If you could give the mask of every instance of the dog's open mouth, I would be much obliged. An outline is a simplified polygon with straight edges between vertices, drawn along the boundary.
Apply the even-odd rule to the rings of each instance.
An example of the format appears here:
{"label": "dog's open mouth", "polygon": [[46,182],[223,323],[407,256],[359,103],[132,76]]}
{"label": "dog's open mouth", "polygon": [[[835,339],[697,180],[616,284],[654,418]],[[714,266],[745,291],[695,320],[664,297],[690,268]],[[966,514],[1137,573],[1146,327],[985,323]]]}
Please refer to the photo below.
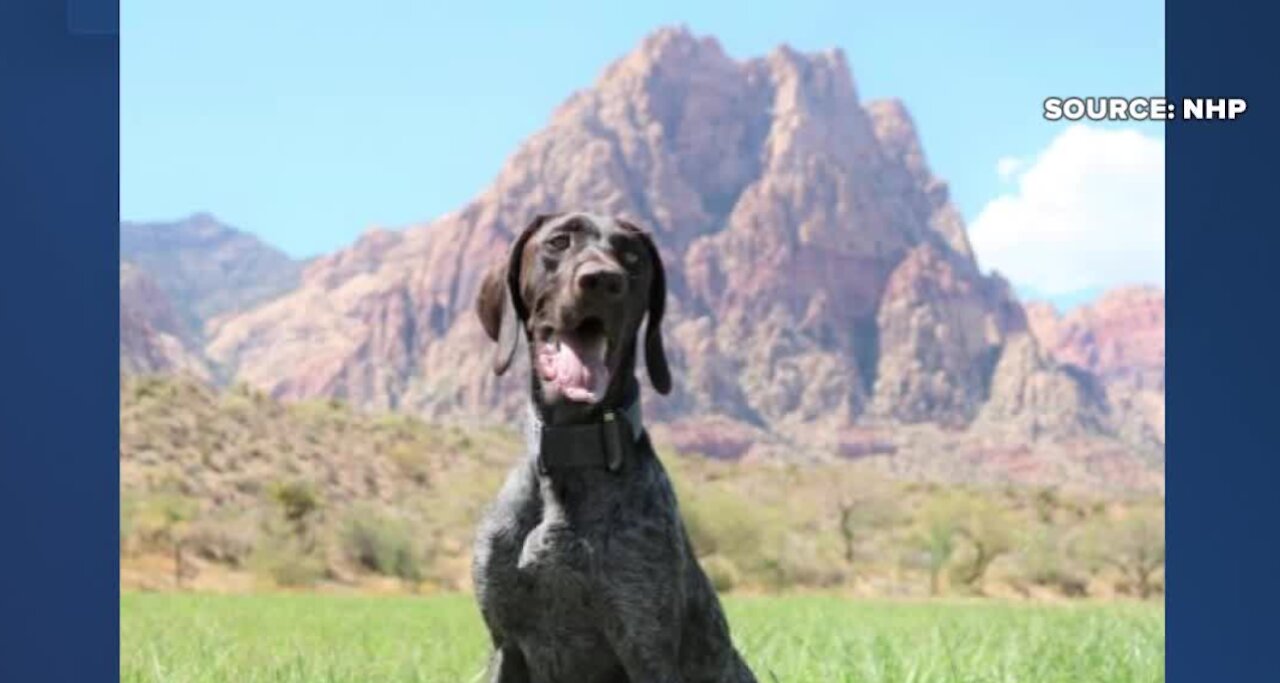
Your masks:
{"label": "dog's open mouth", "polygon": [[564,399],[576,402],[595,403],[601,400],[609,384],[610,372],[606,362],[609,345],[603,322],[597,317],[586,317],[571,330],[562,330],[543,339],[539,344],[536,362],[539,375],[545,388],[552,388]]}

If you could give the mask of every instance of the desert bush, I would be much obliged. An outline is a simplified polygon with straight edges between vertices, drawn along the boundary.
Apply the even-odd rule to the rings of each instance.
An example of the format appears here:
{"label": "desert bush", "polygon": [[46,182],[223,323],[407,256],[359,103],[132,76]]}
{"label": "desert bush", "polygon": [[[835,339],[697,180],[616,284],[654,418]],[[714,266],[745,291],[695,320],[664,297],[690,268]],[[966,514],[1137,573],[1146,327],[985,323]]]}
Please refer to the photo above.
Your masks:
{"label": "desert bush", "polygon": [[[519,436],[510,431],[428,423],[404,414],[368,415],[319,400],[284,405],[242,387],[224,391],[146,377],[121,384],[121,556],[137,574],[162,566],[149,555],[173,552],[175,539],[183,539],[179,552],[223,566],[256,568],[286,584],[305,585],[324,575],[343,581],[352,574],[402,576],[422,572],[444,584],[465,576],[472,531],[520,450]],[[1134,569],[1114,570],[1101,556],[1162,557],[1161,553],[1117,553],[1120,520],[1141,502],[1092,498],[1068,489],[990,488],[902,480],[887,460],[783,465],[766,461],[730,463],[676,455],[659,442],[663,463],[672,477],[690,538],[715,581],[736,588],[826,587],[858,576],[858,589],[903,591],[897,557],[922,590],[926,574],[932,591],[997,589],[997,580],[1052,587],[1068,594],[1099,578],[1114,579],[1119,589],[1156,595],[1161,589],[1160,569],[1148,569],[1144,583]],[[371,463],[377,487],[349,487],[353,474]],[[1096,551],[1086,557],[1081,540],[1088,537]],[[389,471],[395,485],[383,485]]]}
{"label": "desert bush", "polygon": [[315,486],[306,481],[290,481],[277,484],[270,489],[271,497],[277,505],[283,519],[291,528],[294,534],[300,538],[310,537],[315,520],[322,506],[319,494]]}
{"label": "desert bush", "polygon": [[824,556],[815,537],[791,531],[779,536],[776,547],[764,554],[764,562],[767,572],[764,577],[767,585],[777,591],[798,587],[829,588],[840,584],[848,577],[838,558]]}
{"label": "desert bush", "polygon": [[1053,526],[1043,525],[1026,532],[1017,552],[1017,565],[1020,579],[1031,584],[1054,589],[1068,597],[1082,597],[1087,594],[1088,576],[1073,553],[1068,532]]}
{"label": "desert bush", "polygon": [[893,488],[889,483],[864,471],[853,470],[848,467],[837,467],[830,475],[830,482],[837,490],[834,496],[833,510],[836,518],[836,529],[841,542],[841,555],[846,565],[853,566],[857,548],[860,541],[896,523],[901,516],[901,510]]}
{"label": "desert bush", "polygon": [[1156,507],[1139,507],[1127,511],[1118,519],[1110,519],[1100,516],[1092,525],[1083,544],[1088,556],[1096,566],[1111,566],[1123,576],[1119,586],[1145,599],[1164,588],[1158,574],[1163,570],[1165,561],[1165,522],[1163,509]]}
{"label": "desert bush", "polygon": [[757,556],[761,550],[764,532],[761,516],[756,509],[740,496],[725,491],[709,491],[699,495],[689,495],[682,502],[682,514],[687,532],[697,554],[701,556],[717,554],[732,557]]}
{"label": "desert bush", "polygon": [[914,564],[919,563],[929,573],[929,590],[931,595],[938,595],[941,591],[941,577],[956,548],[956,538],[959,531],[955,509],[955,504],[951,498],[940,498],[929,501],[921,511],[917,526],[909,540],[909,546],[916,552],[907,554]]}
{"label": "desert bush", "polygon": [[989,568],[994,561],[1011,550],[1014,544],[1013,522],[1007,512],[988,500],[971,496],[956,497],[952,511],[957,536],[964,542],[964,550],[956,556],[951,575],[954,583],[974,592],[981,592],[983,581]]}
{"label": "desert bush", "polygon": [[[149,496],[129,499],[127,514],[127,521],[129,538],[123,540],[124,545],[143,551],[157,551],[169,554],[172,558],[172,576],[175,586],[181,587],[183,578],[189,573],[190,567],[184,558],[184,547],[191,524],[198,517],[200,510],[198,501],[184,495],[173,493],[158,493]],[[125,510],[122,505],[122,534],[125,533]]]}
{"label": "desert bush", "polygon": [[1043,524],[1052,524],[1054,520],[1054,516],[1061,505],[1059,494],[1055,487],[1042,487],[1035,492],[1032,501],[1038,520]]}
{"label": "desert bush", "polygon": [[387,455],[400,469],[405,476],[416,483],[426,485],[431,482],[431,461],[430,454],[419,444],[412,442],[401,442],[390,445],[386,450]]}
{"label": "desert bush", "polygon": [[304,547],[301,541],[288,535],[268,540],[260,544],[252,555],[251,564],[258,573],[267,577],[278,586],[296,588],[312,587],[326,574],[325,562],[313,548]]}
{"label": "desert bush", "polygon": [[410,581],[422,580],[423,572],[421,559],[415,549],[411,527],[405,522],[367,507],[362,507],[352,512],[344,522],[340,535],[340,544],[347,558],[365,570],[388,576],[398,577]]}
{"label": "desert bush", "polygon": [[146,550],[168,548],[181,537],[190,521],[196,518],[199,512],[199,502],[184,495],[172,493],[157,493],[131,499],[129,505],[130,531],[135,534]]}
{"label": "desert bush", "polygon": [[325,575],[327,569],[321,542],[321,518],[322,502],[315,486],[307,481],[296,480],[275,483],[267,489],[272,507],[265,509],[257,535],[257,540],[249,564],[259,573],[268,577],[278,585],[288,587],[306,587],[312,585]]}
{"label": "desert bush", "polygon": [[255,525],[244,519],[232,519],[216,520],[208,519],[193,523],[186,535],[184,546],[201,559],[226,565],[232,567],[242,567],[248,560],[258,544],[258,533]]}
{"label": "desert bush", "polygon": [[750,503],[744,494],[716,487],[709,490],[690,489],[681,501],[681,510],[687,532],[698,557],[718,555],[732,562],[738,571],[740,581],[779,587],[793,584],[800,569],[792,559],[787,557],[786,536],[793,531],[782,511]]}
{"label": "desert bush", "polygon": [[730,559],[720,555],[712,555],[701,559],[701,564],[715,590],[719,592],[729,592],[739,585],[740,577],[738,569]]}

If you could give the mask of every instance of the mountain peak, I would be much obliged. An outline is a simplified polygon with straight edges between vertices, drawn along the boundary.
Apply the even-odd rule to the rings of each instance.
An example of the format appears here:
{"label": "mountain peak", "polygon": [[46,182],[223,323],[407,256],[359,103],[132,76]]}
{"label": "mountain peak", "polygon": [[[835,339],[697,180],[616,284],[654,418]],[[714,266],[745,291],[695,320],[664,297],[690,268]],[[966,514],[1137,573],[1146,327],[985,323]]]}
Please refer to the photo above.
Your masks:
{"label": "mountain peak", "polygon": [[170,298],[180,318],[180,336],[189,340],[202,339],[204,322],[217,315],[249,306],[292,288],[297,284],[301,266],[281,251],[264,243],[256,237],[224,224],[209,212],[199,212],[175,221],[139,222],[122,222],[120,226],[120,254],[122,259],[131,262],[147,274]]}
{"label": "mountain peak", "polygon": [[732,69],[735,64],[714,37],[697,37],[685,25],[662,27],[645,36],[631,52],[607,66],[594,86],[596,91],[611,93],[622,91],[640,92],[656,88],[668,87],[672,81],[685,81],[696,78],[704,72]]}
{"label": "mountain peak", "polygon": [[197,211],[187,217],[179,222],[191,225],[203,226],[208,225],[215,225],[224,226],[212,212],[204,211]]}
{"label": "mountain peak", "polygon": [[703,46],[712,46],[719,50],[718,41],[713,37],[698,38],[686,24],[675,24],[660,27],[647,34],[640,42],[635,52],[652,56],[679,55],[687,55]]}
{"label": "mountain peak", "polygon": [[[670,314],[663,325],[678,388],[646,407],[656,422],[709,419],[736,421],[797,442],[873,420],[966,427],[979,421],[1049,428],[1075,439],[1105,430],[1098,394],[1046,358],[1005,281],[979,272],[958,211],[926,162],[914,121],[900,100],[860,103],[843,50],[807,54],[783,45],[762,58],[735,61],[713,40],[679,26],[661,28],[605,70],[595,85],[569,97],[546,126],[519,146],[484,193],[425,228],[395,234],[369,233],[350,248],[317,260],[296,290],[224,320],[206,347],[211,357],[240,378],[285,399],[335,395],[361,407],[405,410],[428,416],[492,417],[519,413],[527,387],[519,370],[494,378],[473,305],[482,276],[505,256],[512,237],[538,213],[576,209],[630,217],[655,235],[668,272]],[[1041,385],[1057,388],[1045,397],[1036,392]]]}

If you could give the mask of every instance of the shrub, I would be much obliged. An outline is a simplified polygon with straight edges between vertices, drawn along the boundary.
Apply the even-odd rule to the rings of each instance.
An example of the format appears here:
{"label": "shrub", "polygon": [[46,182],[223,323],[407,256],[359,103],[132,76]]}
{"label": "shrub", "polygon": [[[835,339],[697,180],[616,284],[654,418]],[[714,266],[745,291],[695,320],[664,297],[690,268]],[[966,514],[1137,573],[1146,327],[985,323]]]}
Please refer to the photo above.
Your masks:
{"label": "shrub", "polygon": [[246,520],[238,519],[205,520],[194,523],[186,534],[184,546],[200,558],[234,567],[242,567],[249,558],[257,545],[256,528]]}
{"label": "shrub", "polygon": [[173,558],[172,575],[175,586],[181,587],[183,578],[190,570],[183,556],[184,546],[191,524],[199,515],[200,509],[198,501],[182,495],[165,493],[152,495],[144,498],[128,498],[122,506],[121,515],[122,550],[133,549],[165,552]]}
{"label": "shrub", "polygon": [[253,556],[253,563],[258,572],[267,575],[277,586],[301,588],[310,587],[320,580],[325,574],[325,565],[322,559],[314,553],[302,547],[301,543],[296,539],[285,537],[274,542],[261,544]]}
{"label": "shrub", "polygon": [[918,553],[919,562],[928,571],[930,595],[938,595],[941,591],[941,576],[955,550],[958,527],[954,501],[948,497],[931,501],[922,510],[919,525],[911,539],[911,544]]}
{"label": "shrub", "polygon": [[699,496],[690,496],[684,503],[682,512],[686,528],[696,552],[700,555],[719,554],[729,556],[757,555],[760,551],[763,539],[762,523],[758,509],[750,505],[739,496],[725,492],[713,491]]}
{"label": "shrub", "polygon": [[855,564],[856,547],[861,540],[897,523],[901,514],[894,490],[883,480],[865,471],[841,467],[829,472],[831,484],[838,489],[834,499],[833,511],[836,521],[836,527],[841,543],[841,555],[846,566]]}
{"label": "shrub", "polygon": [[846,580],[848,574],[837,559],[824,557],[814,537],[790,533],[781,536],[777,544],[777,550],[766,555],[766,560],[769,571],[767,578],[770,586],[775,589],[782,590],[798,586],[829,588],[837,585]]}
{"label": "shrub", "polygon": [[1165,564],[1165,522],[1163,510],[1158,508],[1138,508],[1128,511],[1118,520],[1099,519],[1090,531],[1085,543],[1086,552],[1095,565],[1109,565],[1119,571],[1123,578],[1122,585],[1141,598],[1146,599],[1163,588],[1158,576]]}
{"label": "shrub", "polygon": [[421,580],[423,574],[420,559],[414,548],[409,525],[402,521],[379,513],[369,508],[355,510],[346,520],[341,531],[340,540],[344,552],[348,559],[367,571],[412,581]]}
{"label": "shrub", "polygon": [[423,447],[415,442],[403,442],[393,444],[387,448],[387,455],[411,481],[424,485],[429,484],[431,480],[431,460]]}
{"label": "shrub", "polygon": [[712,555],[700,560],[701,564],[711,583],[717,592],[730,592],[740,583],[740,577],[738,569],[730,559],[720,555]]}
{"label": "shrub", "polygon": [[272,491],[272,496],[279,506],[286,520],[298,526],[304,526],[312,515],[319,509],[321,504],[318,493],[312,485],[306,482],[294,481],[276,485]]}
{"label": "shrub", "polygon": [[952,578],[959,584],[974,592],[981,592],[983,580],[990,566],[996,559],[1010,551],[1013,546],[1012,522],[1006,512],[989,501],[982,499],[966,497],[958,499],[954,511],[957,535],[966,542],[966,549],[953,569]]}
{"label": "shrub", "polygon": [[1017,553],[1018,567],[1021,578],[1032,584],[1056,589],[1067,597],[1081,597],[1087,594],[1087,578],[1079,568],[1063,532],[1055,527],[1045,526],[1028,533]]}
{"label": "shrub", "polygon": [[1061,504],[1058,492],[1055,487],[1044,487],[1037,490],[1033,497],[1033,504],[1037,517],[1042,524],[1051,524],[1054,520],[1054,516]]}
{"label": "shrub", "polygon": [[739,578],[745,581],[775,584],[785,581],[781,567],[783,539],[788,530],[785,520],[780,517],[781,511],[751,504],[742,495],[725,490],[712,489],[682,500],[681,508],[686,530],[697,555],[702,556],[718,555],[730,560],[739,572]]}

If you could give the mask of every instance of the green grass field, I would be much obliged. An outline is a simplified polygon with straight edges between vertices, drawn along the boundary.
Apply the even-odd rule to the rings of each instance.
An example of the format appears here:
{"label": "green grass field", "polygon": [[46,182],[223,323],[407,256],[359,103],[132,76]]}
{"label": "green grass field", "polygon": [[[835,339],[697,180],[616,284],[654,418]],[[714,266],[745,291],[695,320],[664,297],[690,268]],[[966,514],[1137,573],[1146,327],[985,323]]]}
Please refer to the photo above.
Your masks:
{"label": "green grass field", "polygon": [[[1083,683],[1164,681],[1164,612],[1161,606],[1129,604],[1021,605],[990,602],[905,603],[856,601],[817,596],[728,598],[726,604],[737,643],[763,683],[837,682],[918,683]],[[178,594],[127,594],[122,597],[121,680],[126,683],[304,683],[454,682],[476,680],[486,654],[484,631],[470,597],[341,597],[317,595],[222,596]]]}

